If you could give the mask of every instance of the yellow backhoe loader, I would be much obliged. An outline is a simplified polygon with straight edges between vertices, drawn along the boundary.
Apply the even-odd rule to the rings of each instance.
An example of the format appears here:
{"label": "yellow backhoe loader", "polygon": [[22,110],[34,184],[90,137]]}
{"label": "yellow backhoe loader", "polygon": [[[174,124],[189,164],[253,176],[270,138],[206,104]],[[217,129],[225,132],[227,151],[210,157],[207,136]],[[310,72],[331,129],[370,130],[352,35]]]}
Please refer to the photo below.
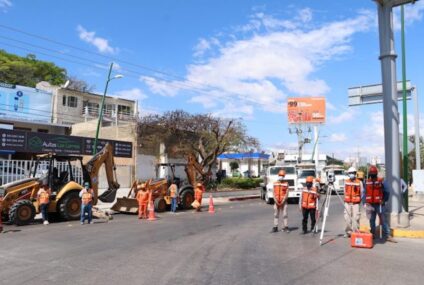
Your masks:
{"label": "yellow backhoe loader", "polygon": [[[93,205],[96,205],[98,199],[103,202],[113,202],[116,196],[116,192],[119,188],[116,178],[113,154],[113,148],[110,144],[106,144],[104,148],[98,153],[84,166],[81,156],[64,156],[52,154],[37,155],[35,164],[30,173],[30,177],[9,183],[0,186],[0,195],[3,199],[1,207],[1,214],[4,220],[8,220],[11,224],[24,225],[31,223],[38,212],[39,214],[39,207],[36,199],[38,191],[41,185],[47,184],[51,190],[50,202],[48,211],[51,216],[58,216],[64,220],[74,220],[80,217],[81,200],[79,197],[79,192],[83,187],[75,181],[75,173],[81,168],[82,174],[83,182],[89,182],[94,194]],[[98,196],[98,182],[99,169],[104,163],[109,188],[102,195]],[[55,171],[57,162],[63,162],[67,164],[67,169],[59,174]],[[105,214],[95,208],[93,215],[100,217],[105,217]]]}
{"label": "yellow backhoe loader", "polygon": [[[197,179],[197,174],[203,174],[203,170],[201,166],[196,160],[194,155],[189,155],[187,158],[187,163],[163,163],[156,165],[159,167],[168,167],[171,171],[171,175],[168,179],[164,178],[158,179],[149,179],[146,183],[146,187],[151,193],[154,204],[155,211],[159,212],[163,212],[170,206],[171,202],[170,194],[168,189],[172,182],[178,186],[177,195],[178,193],[178,205],[180,209],[190,209],[194,199],[194,189]],[[112,206],[112,210],[123,213],[131,213],[136,214],[138,211],[138,204],[135,198],[137,193],[137,182],[134,182],[131,189],[126,197],[118,198],[116,203]],[[184,183],[180,178],[175,176],[175,167],[184,167],[187,177],[188,183]]]}

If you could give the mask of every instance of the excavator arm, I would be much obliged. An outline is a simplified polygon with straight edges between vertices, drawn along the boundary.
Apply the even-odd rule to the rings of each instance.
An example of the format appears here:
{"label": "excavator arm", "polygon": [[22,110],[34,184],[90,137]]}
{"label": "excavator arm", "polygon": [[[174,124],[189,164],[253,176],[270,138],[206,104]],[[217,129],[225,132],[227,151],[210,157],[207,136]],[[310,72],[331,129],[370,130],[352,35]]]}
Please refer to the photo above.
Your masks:
{"label": "excavator arm", "polygon": [[[120,186],[117,181],[116,176],[116,167],[114,161],[113,152],[113,148],[111,144],[107,143],[103,149],[91,158],[89,162],[85,166],[86,170],[87,170],[90,177],[90,181],[91,187],[94,192],[94,204],[96,204],[98,199],[103,202],[109,203],[115,201],[116,193]],[[108,188],[102,195],[98,196],[99,178],[99,170],[104,163],[105,168],[106,176],[108,184]]]}
{"label": "excavator arm", "polygon": [[201,176],[205,176],[207,174],[206,173],[196,159],[194,154],[190,153],[187,157],[187,165],[185,169],[189,183],[195,187],[197,180],[197,173],[201,175]]}

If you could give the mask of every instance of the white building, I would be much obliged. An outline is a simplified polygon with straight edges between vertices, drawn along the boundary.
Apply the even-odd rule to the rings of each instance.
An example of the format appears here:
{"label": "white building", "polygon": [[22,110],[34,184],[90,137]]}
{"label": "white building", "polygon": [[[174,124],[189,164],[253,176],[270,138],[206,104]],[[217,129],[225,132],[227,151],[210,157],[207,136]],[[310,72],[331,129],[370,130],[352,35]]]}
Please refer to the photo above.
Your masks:
{"label": "white building", "polygon": [[219,166],[219,170],[225,171],[227,176],[231,176],[231,168],[230,164],[233,162],[237,162],[239,166],[238,171],[245,176],[259,176],[264,167],[264,165],[268,165],[269,156],[268,154],[254,152],[250,153],[233,153],[221,154],[218,158]]}

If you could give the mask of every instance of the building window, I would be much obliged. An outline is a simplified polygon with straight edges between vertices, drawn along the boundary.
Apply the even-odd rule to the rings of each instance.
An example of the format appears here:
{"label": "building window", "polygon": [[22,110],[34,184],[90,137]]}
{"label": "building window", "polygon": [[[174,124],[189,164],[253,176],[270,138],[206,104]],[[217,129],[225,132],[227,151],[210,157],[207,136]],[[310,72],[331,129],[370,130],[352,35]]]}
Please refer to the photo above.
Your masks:
{"label": "building window", "polygon": [[121,114],[126,115],[130,115],[131,111],[131,107],[122,105],[118,105],[118,113]]}
{"label": "building window", "polygon": [[76,108],[77,107],[78,99],[77,97],[72,96],[68,96],[68,99],[67,106],[70,107]]}
{"label": "building window", "polygon": [[103,108],[104,115],[107,116],[111,116],[114,111],[115,107],[115,105],[111,104],[105,104]]}
{"label": "building window", "polygon": [[66,106],[75,108],[77,107],[78,99],[77,97],[71,96],[63,96],[62,103],[63,106]]}
{"label": "building window", "polygon": [[98,115],[99,108],[99,104],[98,103],[94,103],[86,101],[83,101],[83,111],[85,115],[86,110],[87,108],[89,116],[90,115]]}
{"label": "building window", "polygon": [[37,131],[41,133],[48,133],[48,130],[46,129],[38,129]]}

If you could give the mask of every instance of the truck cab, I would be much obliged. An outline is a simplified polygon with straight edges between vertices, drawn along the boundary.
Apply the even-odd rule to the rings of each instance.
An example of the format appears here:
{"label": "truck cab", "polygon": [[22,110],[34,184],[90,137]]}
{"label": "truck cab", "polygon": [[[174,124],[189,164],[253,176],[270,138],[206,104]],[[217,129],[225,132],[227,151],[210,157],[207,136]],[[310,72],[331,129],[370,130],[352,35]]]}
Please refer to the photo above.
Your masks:
{"label": "truck cab", "polygon": [[272,204],[274,196],[273,195],[273,183],[279,179],[278,172],[283,169],[286,173],[285,180],[288,181],[289,187],[289,199],[293,198],[298,199],[300,198],[301,190],[300,192],[295,188],[297,178],[296,167],[293,165],[278,165],[274,166],[267,167],[266,173],[264,179],[263,187],[261,191],[261,196],[267,204]]}

